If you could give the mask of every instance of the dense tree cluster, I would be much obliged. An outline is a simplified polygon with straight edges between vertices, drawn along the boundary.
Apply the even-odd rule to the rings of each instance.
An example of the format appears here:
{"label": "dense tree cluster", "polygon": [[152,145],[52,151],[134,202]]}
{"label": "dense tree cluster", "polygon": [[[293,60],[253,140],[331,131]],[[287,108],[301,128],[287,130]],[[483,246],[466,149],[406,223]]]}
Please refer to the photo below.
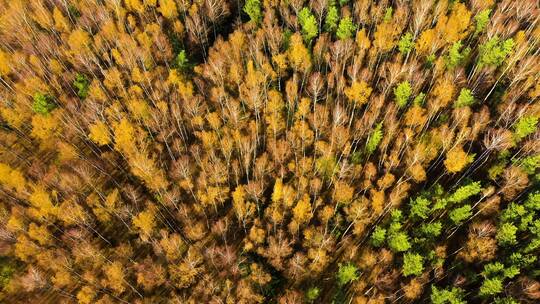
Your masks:
{"label": "dense tree cluster", "polygon": [[540,4],[534,0],[381,0],[377,1],[317,0],[0,0],[0,303],[360,303],[538,303],[540,299],[540,47]]}

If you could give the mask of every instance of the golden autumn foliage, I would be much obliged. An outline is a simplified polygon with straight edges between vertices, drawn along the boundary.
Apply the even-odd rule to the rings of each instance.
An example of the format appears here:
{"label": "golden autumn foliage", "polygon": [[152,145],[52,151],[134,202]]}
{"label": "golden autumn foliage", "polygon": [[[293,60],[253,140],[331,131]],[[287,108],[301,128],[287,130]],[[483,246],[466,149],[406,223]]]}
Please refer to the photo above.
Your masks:
{"label": "golden autumn foliage", "polygon": [[94,124],[90,126],[90,131],[89,138],[97,144],[103,146],[101,145],[106,145],[111,143],[111,137],[109,132],[108,127],[104,122],[100,121],[99,121]]}
{"label": "golden autumn foliage", "polygon": [[446,157],[444,164],[447,169],[449,173],[456,173],[462,171],[473,159],[464,151],[462,147],[456,147],[447,152]]}
{"label": "golden autumn foliage", "polygon": [[353,104],[357,105],[361,105],[366,103],[371,94],[372,90],[373,89],[369,87],[366,82],[362,81],[358,82],[354,80],[350,87],[346,88],[344,92],[347,97]]}
{"label": "golden autumn foliage", "polygon": [[151,235],[156,226],[155,217],[155,211],[150,208],[150,209],[142,211],[133,218],[133,225],[138,229],[139,229],[142,234],[147,235]]}
{"label": "golden autumn foliage", "polygon": [[18,170],[12,168],[8,165],[0,162],[0,184],[4,185],[7,189],[14,190],[20,193],[25,190],[26,182],[24,175]]}
{"label": "golden autumn foliage", "polygon": [[296,71],[306,72],[310,69],[311,65],[311,56],[308,50],[303,43],[301,35],[296,33],[291,36],[290,47],[288,53],[288,59],[293,69],[298,70]]}
{"label": "golden autumn foliage", "polygon": [[540,157],[539,8],[536,0],[419,1],[135,0],[98,1],[0,0],[0,303],[240,303],[537,303],[540,288],[538,252]]}
{"label": "golden autumn foliage", "polygon": [[312,215],[310,200],[308,196],[305,196],[297,202],[295,207],[293,209],[293,215],[295,220],[300,224],[305,223],[311,219]]}

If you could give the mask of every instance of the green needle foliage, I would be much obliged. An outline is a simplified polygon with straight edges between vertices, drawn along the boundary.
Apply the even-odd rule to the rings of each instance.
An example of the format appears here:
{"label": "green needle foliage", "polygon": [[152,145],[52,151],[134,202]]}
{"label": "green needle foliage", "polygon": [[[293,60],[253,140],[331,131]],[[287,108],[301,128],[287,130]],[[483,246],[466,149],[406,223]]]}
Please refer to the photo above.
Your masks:
{"label": "green needle foliage", "polygon": [[88,94],[89,86],[90,83],[88,79],[85,75],[81,74],[77,74],[76,78],[73,84],[74,86],[77,90],[77,95],[82,99],[86,98]]}
{"label": "green needle foliage", "polygon": [[410,213],[413,218],[422,219],[427,219],[431,209],[430,206],[431,202],[427,199],[423,197],[420,196],[413,200],[412,198],[410,201],[410,206],[411,204]]}
{"label": "green needle foliage", "polygon": [[463,206],[455,209],[450,212],[449,216],[453,223],[457,225],[472,216],[472,209],[470,205],[465,205]]}
{"label": "green needle foliage", "polygon": [[422,273],[423,269],[423,258],[420,254],[407,252],[404,256],[404,259],[402,271],[404,276],[416,275],[420,275]]}
{"label": "green needle foliage", "polygon": [[518,230],[516,226],[511,223],[504,223],[498,228],[496,238],[499,244],[503,246],[513,245],[517,243],[516,234]]}
{"label": "green needle foliage", "polygon": [[189,61],[185,50],[181,50],[176,57],[173,66],[178,69],[184,71],[189,68]]}
{"label": "green needle foliage", "polygon": [[392,7],[388,7],[385,11],[384,17],[383,20],[384,22],[388,22],[391,21],[391,20],[393,16],[393,9]]}
{"label": "green needle foliage", "polygon": [[479,290],[479,295],[482,296],[492,296],[501,293],[503,290],[503,284],[502,279],[495,277],[496,278],[491,278],[484,280]]}
{"label": "green needle foliage", "polygon": [[358,279],[359,277],[358,270],[356,266],[350,263],[346,264],[340,264],[339,267],[337,275],[337,282],[339,286],[343,286],[349,283]]}
{"label": "green needle foliage", "polygon": [[262,16],[261,8],[261,4],[260,0],[247,0],[243,8],[243,11],[249,16],[251,21],[257,24],[259,24],[261,20]]}
{"label": "green needle foliage", "polygon": [[463,46],[461,41],[456,41],[450,48],[447,56],[445,57],[446,65],[449,69],[453,69],[458,66],[461,65],[468,56],[470,52],[470,48],[465,48],[462,52],[461,50]]}
{"label": "green needle foliage", "polygon": [[51,95],[38,92],[34,94],[32,108],[34,112],[42,115],[46,115],[56,108],[56,103],[55,105],[54,99]]}
{"label": "green needle foliage", "polygon": [[383,137],[382,127],[382,123],[379,123],[375,128],[371,134],[366,144],[366,151],[368,155],[372,154],[377,148],[379,144]]}
{"label": "green needle foliage", "polygon": [[509,39],[502,41],[497,37],[493,37],[484,44],[479,46],[479,54],[478,67],[481,68],[485,66],[492,66],[497,67],[501,65],[507,57],[512,51],[515,43],[513,39]]}
{"label": "green needle foliage", "polygon": [[400,108],[404,108],[407,104],[412,93],[412,89],[409,82],[408,81],[404,81],[400,83],[399,83],[397,87],[394,90],[395,99],[397,104]]}
{"label": "green needle foliage", "polygon": [[320,289],[317,287],[312,287],[308,289],[306,293],[306,297],[308,301],[309,302],[311,303],[315,301],[319,297],[320,293]]}
{"label": "green needle foliage", "polygon": [[475,101],[474,97],[469,89],[463,88],[465,89],[461,89],[460,93],[458,97],[458,98],[454,104],[454,108],[458,108],[466,106],[470,106],[474,104],[476,102]]}
{"label": "green needle foliage", "polygon": [[425,102],[426,96],[426,94],[422,92],[415,97],[413,101],[413,105],[418,106],[423,106]]}
{"label": "green needle foliage", "polygon": [[409,241],[409,237],[405,232],[397,231],[399,232],[394,232],[389,235],[387,240],[388,246],[392,251],[397,252],[403,252],[408,250],[412,247]]}
{"label": "green needle foliage", "polygon": [[329,6],[325,19],[324,28],[326,32],[335,32],[338,26],[339,17],[339,12],[337,7],[333,5]]}
{"label": "green needle foliage", "polygon": [[398,48],[401,54],[407,54],[413,50],[414,46],[413,38],[412,33],[407,33],[401,37],[398,43]]}
{"label": "green needle foliage", "polygon": [[9,263],[8,259],[1,257],[0,258],[0,293],[7,286],[15,272],[13,265]]}
{"label": "green needle foliage", "polygon": [[438,289],[435,285],[431,285],[431,294],[430,299],[433,304],[465,304],[467,303],[464,299],[464,294],[463,290],[459,288],[453,287],[450,289]]}
{"label": "green needle foliage", "polygon": [[522,116],[517,122],[514,126],[514,135],[517,141],[521,141],[522,139],[535,132],[537,127],[538,121],[538,117],[532,116]]}
{"label": "green needle foliage", "polygon": [[306,7],[305,7],[299,12],[298,19],[302,29],[302,33],[305,41],[309,42],[318,35],[318,26],[317,21],[315,17],[312,13],[310,9]]}
{"label": "green needle foliage", "polygon": [[480,182],[472,182],[468,184],[460,187],[453,193],[449,196],[447,200],[452,203],[457,203],[462,202],[469,198],[478,194],[482,191],[482,188]]}
{"label": "green needle foliage", "polygon": [[442,227],[442,223],[440,222],[435,222],[431,223],[428,223],[422,224],[420,228],[420,232],[424,235],[432,238],[437,237],[442,234],[441,233]]}
{"label": "green needle foliage", "polygon": [[540,167],[540,154],[537,154],[537,155],[525,157],[514,162],[516,165],[523,169],[523,171],[530,175],[532,175],[536,173]]}
{"label": "green needle foliage", "polygon": [[475,30],[474,34],[475,36],[484,31],[489,21],[491,10],[492,9],[485,9],[478,13],[474,18],[476,23]]}
{"label": "green needle foliage", "polygon": [[372,234],[371,238],[371,242],[373,246],[378,247],[382,246],[384,244],[386,235],[386,229],[378,227],[376,227]]}
{"label": "green needle foliage", "polygon": [[354,34],[356,30],[356,25],[355,25],[350,17],[346,17],[340,20],[336,34],[337,38],[341,40],[347,39],[353,37]]}

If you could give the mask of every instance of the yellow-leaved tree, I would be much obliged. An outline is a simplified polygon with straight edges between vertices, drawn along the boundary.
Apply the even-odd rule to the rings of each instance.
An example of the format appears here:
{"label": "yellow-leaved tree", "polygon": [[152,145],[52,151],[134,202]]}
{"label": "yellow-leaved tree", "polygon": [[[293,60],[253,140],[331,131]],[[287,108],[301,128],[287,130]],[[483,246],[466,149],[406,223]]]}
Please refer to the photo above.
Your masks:
{"label": "yellow-leaved tree", "polygon": [[294,33],[290,38],[290,46],[288,52],[288,58],[291,65],[295,70],[302,72],[307,72],[311,67],[311,56],[308,49],[304,45],[302,37],[299,33]]}
{"label": "yellow-leaved tree", "polygon": [[133,225],[139,230],[140,234],[142,240],[146,241],[152,234],[156,226],[155,215],[155,206],[151,205],[146,209],[138,214],[133,218]]}
{"label": "yellow-leaved tree", "polygon": [[89,137],[92,141],[101,146],[107,145],[111,143],[111,138],[109,130],[107,125],[102,121],[98,121],[90,126],[90,130]]}
{"label": "yellow-leaved tree", "polygon": [[449,173],[456,173],[462,171],[468,164],[472,162],[473,156],[469,155],[464,151],[462,146],[458,146],[447,152],[446,157],[444,163]]}
{"label": "yellow-leaved tree", "polygon": [[354,80],[351,86],[345,89],[344,92],[350,102],[357,106],[367,103],[368,99],[371,95],[372,89],[367,83],[363,81],[358,81]]}

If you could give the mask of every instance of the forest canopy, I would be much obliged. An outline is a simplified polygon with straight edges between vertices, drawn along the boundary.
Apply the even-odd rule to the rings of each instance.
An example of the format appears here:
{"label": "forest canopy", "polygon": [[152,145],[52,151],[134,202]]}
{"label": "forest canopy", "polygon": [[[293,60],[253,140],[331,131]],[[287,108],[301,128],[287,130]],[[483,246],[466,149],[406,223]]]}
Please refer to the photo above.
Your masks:
{"label": "forest canopy", "polygon": [[0,303],[214,303],[334,303],[439,303],[539,303],[540,295],[540,3],[535,0],[115,0],[0,0]]}

